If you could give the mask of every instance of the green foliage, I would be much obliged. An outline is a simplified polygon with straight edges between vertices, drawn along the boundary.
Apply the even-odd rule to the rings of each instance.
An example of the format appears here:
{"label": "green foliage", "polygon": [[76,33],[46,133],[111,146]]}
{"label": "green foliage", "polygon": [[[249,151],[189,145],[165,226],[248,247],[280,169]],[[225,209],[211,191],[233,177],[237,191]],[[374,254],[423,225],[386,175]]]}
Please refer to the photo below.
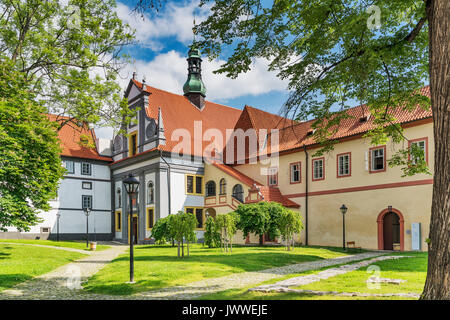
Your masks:
{"label": "green foliage", "polygon": [[248,233],[254,233],[258,235],[262,236],[269,230],[270,218],[269,212],[265,210],[265,203],[263,202],[253,204],[240,204],[235,211],[239,217],[239,221],[237,225],[238,229],[243,231],[244,238]]}
{"label": "green foliage", "polygon": [[228,252],[228,245],[230,245],[230,251],[232,251],[232,242],[233,238],[236,233],[237,229],[237,222],[238,222],[236,214],[234,212],[230,212],[232,213],[218,215],[216,219],[217,228],[220,232],[220,238],[222,249]]}
{"label": "green foliage", "polygon": [[171,217],[173,217],[172,215],[166,216],[168,217],[158,219],[152,229],[151,234],[151,235],[155,240],[157,244],[164,244],[174,239],[169,226]]}
{"label": "green foliage", "polygon": [[[417,90],[429,81],[428,56],[428,20],[425,8],[427,1],[417,0],[380,0],[370,3],[366,1],[314,0],[303,1],[287,0],[269,2],[258,0],[202,0],[200,5],[212,5],[211,13],[207,19],[197,26],[198,34],[204,39],[198,42],[199,47],[211,58],[219,57],[222,51],[232,49],[232,54],[216,72],[234,78],[250,69],[255,59],[263,58],[269,61],[269,69],[277,71],[279,77],[288,81],[291,93],[284,107],[284,115],[302,120],[316,119],[313,124],[315,140],[323,145],[316,155],[333,150],[336,132],[341,122],[350,117],[345,111],[356,101],[369,106],[370,113],[376,128],[366,134],[372,144],[383,144],[389,139],[397,144],[407,138],[391,112],[396,106],[407,112],[413,111],[418,105],[425,109],[430,108],[430,100]],[[391,164],[404,166],[406,175],[428,171],[423,162],[413,168],[408,166],[405,156],[405,147],[400,149]],[[374,3],[380,10],[380,25],[375,27],[376,12],[369,8]]]}
{"label": "green foliage", "polygon": [[35,96],[27,90],[26,81],[22,73],[18,72],[10,61],[0,58],[0,195],[0,230],[6,231],[6,227],[15,227],[19,230],[28,231],[30,227],[40,222],[38,215],[39,210],[49,211],[50,207],[49,201],[55,198],[59,182],[65,171],[59,155],[61,151],[55,125],[45,115],[45,108],[34,101]]}
{"label": "green foliage", "polygon": [[12,62],[17,70],[24,74],[26,88],[37,94],[50,113],[65,115],[69,117],[57,119],[60,127],[70,122],[81,121],[87,123],[117,127],[130,112],[122,98],[122,93],[117,80],[118,72],[127,61],[127,57],[121,53],[122,48],[132,42],[135,33],[117,17],[115,0],[71,0],[67,2],[56,0],[35,0],[31,1],[7,0],[0,0],[0,52]]}
{"label": "green foliage", "polygon": [[299,234],[303,227],[302,218],[300,212],[287,209],[285,209],[280,215],[277,221],[277,225],[279,229],[283,239],[285,241],[287,250],[290,250],[290,245],[293,241],[294,234]]}
{"label": "green foliage", "polygon": [[180,244],[182,244],[182,255],[184,258],[184,240],[186,240],[188,244],[187,248],[188,250],[188,256],[189,254],[189,242],[196,242],[196,237],[195,230],[198,223],[197,219],[193,213],[188,213],[180,211],[174,215],[170,215],[170,218],[168,222],[168,226],[169,232],[173,238],[178,244],[178,257],[180,257]]}
{"label": "green foliage", "polygon": [[206,220],[205,224],[204,243],[210,248],[212,248],[219,247],[221,242],[220,235],[220,233],[218,232],[216,224],[214,218],[210,217],[209,216]]}

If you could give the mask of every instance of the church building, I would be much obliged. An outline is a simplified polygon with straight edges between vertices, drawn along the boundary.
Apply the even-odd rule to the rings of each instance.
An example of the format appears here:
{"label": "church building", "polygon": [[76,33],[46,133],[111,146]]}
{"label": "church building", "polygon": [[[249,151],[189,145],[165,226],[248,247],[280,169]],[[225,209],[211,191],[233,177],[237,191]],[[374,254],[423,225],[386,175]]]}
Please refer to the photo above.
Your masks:
{"label": "church building", "polygon": [[[374,146],[363,135],[374,126],[367,105],[361,105],[347,110],[352,117],[343,121],[333,138],[338,140],[334,150],[319,157],[313,155],[321,147],[313,139],[312,121],[301,122],[295,121],[248,106],[240,110],[206,100],[206,87],[202,80],[201,57],[199,49],[191,48],[188,54],[188,76],[181,95],[154,88],[133,76],[124,92],[130,108],[136,111],[136,119],[124,128],[126,135],[118,135],[109,143],[96,138],[93,130],[85,129],[96,143],[96,149],[84,147],[75,142],[81,137],[68,127],[60,132],[63,149],[62,157],[67,169],[52,211],[42,214],[45,221],[28,233],[28,237],[56,238],[56,213],[60,214],[59,236],[66,239],[81,239],[85,238],[86,220],[83,209],[89,206],[92,210],[89,222],[90,233],[99,240],[115,240],[128,244],[131,225],[136,243],[152,243],[151,230],[158,219],[183,211],[194,213],[198,221],[197,238],[203,241],[206,217],[227,213],[236,209],[239,204],[272,201],[301,212],[305,228],[297,238],[296,242],[308,245],[343,246],[343,215],[340,209],[345,204],[346,240],[366,249],[412,250],[427,250],[426,241],[430,218],[433,177],[425,174],[404,178],[400,167],[388,167],[387,160],[401,146],[391,143]],[[408,140],[407,145],[415,144],[423,150],[431,172],[433,168],[434,151],[432,113],[419,108],[411,112],[398,107],[390,111],[401,125]],[[133,199],[131,210],[123,182],[130,174],[139,180],[139,191],[137,199]],[[235,243],[259,243],[259,238],[254,235],[244,235],[238,232]],[[10,231],[0,237],[25,237],[25,233]],[[265,236],[262,241],[269,243],[282,241]],[[429,96],[429,87],[423,87],[421,93]]]}

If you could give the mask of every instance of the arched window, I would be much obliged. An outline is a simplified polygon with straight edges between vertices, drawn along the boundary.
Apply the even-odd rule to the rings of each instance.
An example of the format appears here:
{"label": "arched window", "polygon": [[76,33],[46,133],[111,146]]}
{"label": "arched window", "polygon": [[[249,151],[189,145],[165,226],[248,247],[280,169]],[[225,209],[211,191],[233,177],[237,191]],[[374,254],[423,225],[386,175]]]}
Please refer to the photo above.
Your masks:
{"label": "arched window", "polygon": [[122,206],[122,197],[121,188],[119,187],[116,192],[117,193],[116,198],[116,206],[117,208],[121,208]]}
{"label": "arched window", "polygon": [[223,177],[220,181],[220,195],[222,195],[226,194],[226,181]]}
{"label": "arched window", "polygon": [[216,186],[214,181],[208,181],[206,184],[206,196],[215,196],[216,194]]}
{"label": "arched window", "polygon": [[233,197],[241,202],[243,202],[243,194],[244,196],[243,188],[241,184],[237,184],[233,187],[233,191],[232,195]]}
{"label": "arched window", "polygon": [[150,204],[154,203],[154,185],[152,181],[149,181],[147,185],[147,204]]}

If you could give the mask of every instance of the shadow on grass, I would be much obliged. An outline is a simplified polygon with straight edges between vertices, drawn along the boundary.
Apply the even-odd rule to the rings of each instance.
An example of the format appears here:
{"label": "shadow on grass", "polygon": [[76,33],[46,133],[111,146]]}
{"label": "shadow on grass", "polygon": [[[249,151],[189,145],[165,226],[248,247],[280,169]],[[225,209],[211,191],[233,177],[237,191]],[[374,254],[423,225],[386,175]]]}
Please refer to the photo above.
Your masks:
{"label": "shadow on grass", "polygon": [[33,277],[32,276],[24,274],[0,274],[0,292],[3,290],[8,289],[14,286],[19,283],[24,282],[31,279]]}

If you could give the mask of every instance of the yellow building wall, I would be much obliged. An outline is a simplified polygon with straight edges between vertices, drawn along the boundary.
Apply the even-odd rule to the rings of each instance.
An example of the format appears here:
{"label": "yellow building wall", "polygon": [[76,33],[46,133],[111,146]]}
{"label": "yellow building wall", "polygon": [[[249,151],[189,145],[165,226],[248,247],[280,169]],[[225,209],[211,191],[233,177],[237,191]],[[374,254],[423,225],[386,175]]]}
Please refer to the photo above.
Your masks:
{"label": "yellow building wall", "polygon": [[[429,221],[431,212],[432,184],[426,181],[432,179],[432,175],[420,174],[410,177],[402,177],[401,167],[389,167],[386,161],[386,171],[374,173],[370,173],[366,166],[370,167],[369,149],[376,146],[371,145],[369,138],[358,138],[336,144],[333,152],[323,155],[325,162],[325,180],[312,181],[312,163],[313,155],[318,149],[308,149],[309,156],[308,165],[309,202],[308,211],[308,244],[342,246],[342,215],[339,211],[339,207],[344,203],[348,208],[346,219],[347,241],[355,241],[357,246],[373,249],[378,249],[377,234],[377,217],[380,212],[390,206],[400,211],[404,218],[404,250],[411,250],[411,223],[416,222],[421,223],[421,230],[422,250],[428,250],[424,240],[428,237]],[[301,150],[297,152],[282,155],[277,158],[273,158],[270,166],[278,166],[278,186],[282,194],[299,204],[304,219],[306,175],[305,152]],[[428,138],[428,162],[431,173],[434,169],[434,152],[433,129],[432,123],[405,128],[404,135],[410,140],[422,138]],[[263,168],[268,166],[259,164],[234,165],[234,168],[262,184],[267,185],[267,177]],[[337,178],[337,154],[351,152],[351,176]],[[209,166],[205,170],[205,182],[213,178],[218,186],[221,177],[226,177],[227,181],[237,182],[215,167]],[[301,161],[301,184],[290,184],[290,163]],[[397,150],[409,147],[407,142],[397,146],[388,141],[386,145],[386,159],[390,159]],[[346,192],[338,193],[342,188],[371,187],[375,190]],[[388,184],[403,184],[408,183],[428,183],[423,185],[409,185],[397,187],[382,186]],[[325,191],[333,194],[310,195],[312,193]],[[231,197],[232,184],[228,183],[228,193]],[[301,242],[305,244],[305,231],[301,236]],[[244,187],[246,197],[249,191]]]}

